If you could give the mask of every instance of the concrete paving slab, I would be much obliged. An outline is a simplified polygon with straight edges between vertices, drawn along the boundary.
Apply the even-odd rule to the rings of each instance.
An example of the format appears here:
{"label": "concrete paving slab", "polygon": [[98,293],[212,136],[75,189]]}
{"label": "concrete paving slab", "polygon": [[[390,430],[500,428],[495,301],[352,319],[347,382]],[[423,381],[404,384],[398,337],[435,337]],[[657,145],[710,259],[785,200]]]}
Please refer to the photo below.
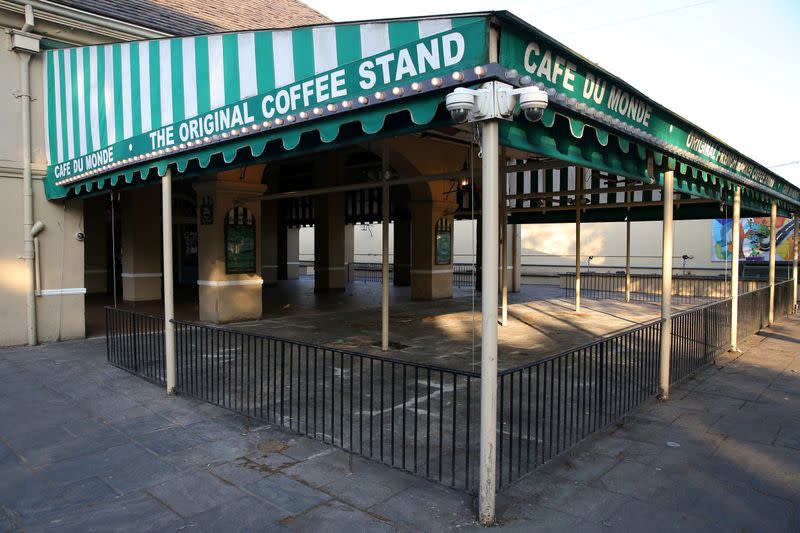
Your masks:
{"label": "concrete paving slab", "polygon": [[[286,512],[260,499],[248,495],[235,500],[222,504],[165,528],[164,531],[176,531],[198,533],[216,533],[225,531],[247,533],[275,533],[291,531],[279,522],[288,516]],[[316,527],[320,527],[319,521]]]}
{"label": "concrete paving slab", "polygon": [[394,526],[384,519],[335,501],[328,501],[300,515],[291,517],[283,520],[282,524],[292,531],[313,533],[322,529],[330,533],[350,533],[354,531],[384,532],[388,533],[395,531]]}
{"label": "concrete paving slab", "polygon": [[282,474],[277,473],[249,484],[244,488],[249,492],[263,499],[290,514],[297,515],[330,499],[329,495]]}
{"label": "concrete paving slab", "polygon": [[163,504],[181,516],[186,517],[200,513],[229,501],[241,498],[245,494],[236,487],[205,471],[192,471],[171,479],[148,489],[147,492]]}

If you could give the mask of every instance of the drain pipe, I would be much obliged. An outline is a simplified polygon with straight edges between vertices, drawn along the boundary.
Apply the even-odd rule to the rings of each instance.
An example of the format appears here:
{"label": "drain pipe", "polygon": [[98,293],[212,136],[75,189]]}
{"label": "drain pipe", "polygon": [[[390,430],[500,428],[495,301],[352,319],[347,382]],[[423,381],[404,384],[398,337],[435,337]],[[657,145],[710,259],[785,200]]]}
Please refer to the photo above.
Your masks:
{"label": "drain pipe", "polygon": [[39,36],[31,33],[34,28],[33,8],[29,5],[25,5],[25,23],[20,31],[11,31],[12,42],[11,49],[20,56],[20,69],[21,87],[16,96],[20,99],[22,123],[21,127],[22,149],[23,180],[23,258],[25,263],[27,340],[29,345],[36,345],[38,341],[36,318],[35,279],[35,256],[33,228],[33,195],[31,161],[31,126],[30,61],[32,55],[39,52]]}

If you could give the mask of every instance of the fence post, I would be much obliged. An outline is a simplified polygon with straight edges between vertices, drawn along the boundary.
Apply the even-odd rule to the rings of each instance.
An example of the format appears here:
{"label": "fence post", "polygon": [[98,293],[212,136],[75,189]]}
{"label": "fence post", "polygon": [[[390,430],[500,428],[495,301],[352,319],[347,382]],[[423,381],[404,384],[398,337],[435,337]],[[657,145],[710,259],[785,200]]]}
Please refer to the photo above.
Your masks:
{"label": "fence post", "polygon": [[[625,302],[629,304],[631,293],[631,230],[630,209],[629,207],[625,217],[626,223],[626,253],[625,276]],[[630,205],[631,197],[631,192],[626,190],[626,203]],[[628,181],[626,179],[625,183],[627,188]]]}
{"label": "fence post", "polygon": [[777,203],[773,201],[771,205],[770,222],[770,240],[769,263],[769,306],[768,325],[774,324],[775,315],[774,311],[775,305],[775,278],[776,256],[776,241],[777,209]]}
{"label": "fence post", "polygon": [[731,287],[731,302],[730,351],[737,351],[738,333],[738,307],[739,285],[739,253],[740,246],[739,237],[740,217],[741,195],[740,187],[736,186],[734,193],[732,231]]}
{"label": "fence post", "polygon": [[174,394],[176,390],[176,363],[175,342],[174,311],[173,278],[173,250],[172,227],[172,182],[171,169],[168,167],[161,180],[162,196],[163,271],[164,295],[164,333],[166,368],[167,394]]}
{"label": "fence post", "polygon": [[663,226],[662,249],[662,295],[661,315],[663,322],[660,343],[660,376],[661,398],[666,401],[669,395],[670,375],[671,327],[672,264],[673,260],[673,198],[674,178],[673,171],[670,170],[664,173],[663,184]]}
{"label": "fence post", "polygon": [[583,187],[584,171],[583,167],[576,167],[576,171],[575,224],[575,312],[580,312],[581,304],[581,267],[580,263],[581,253],[581,206],[583,202],[583,197],[582,193]]}
{"label": "fence post", "polygon": [[800,251],[798,228],[800,224],[800,220],[798,220],[798,214],[796,211],[793,215],[794,230],[793,253],[793,287],[791,307],[791,313],[797,313],[798,303],[798,255]]}

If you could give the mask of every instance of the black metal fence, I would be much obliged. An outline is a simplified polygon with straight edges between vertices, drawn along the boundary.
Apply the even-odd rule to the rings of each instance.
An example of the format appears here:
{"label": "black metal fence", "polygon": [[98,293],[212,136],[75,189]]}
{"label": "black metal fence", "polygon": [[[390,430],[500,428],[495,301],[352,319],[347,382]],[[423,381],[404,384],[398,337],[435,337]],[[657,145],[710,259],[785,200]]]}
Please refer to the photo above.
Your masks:
{"label": "black metal fence", "polygon": [[126,310],[106,307],[106,330],[107,358],[110,363],[158,384],[166,384],[166,367],[164,349],[164,317],[157,316]]}
{"label": "black metal fence", "polygon": [[560,354],[499,373],[498,454],[498,487],[503,488],[591,434],[605,427],[654,395],[658,385],[659,343],[662,322],[656,321]]}
{"label": "black metal fence", "polygon": [[[476,409],[479,401],[479,374],[346,351],[211,326],[176,321],[177,388],[179,392],[288,429],[354,453],[456,488],[470,490],[474,489],[478,449]],[[160,383],[165,383],[163,344],[163,320],[126,310],[106,308],[110,363]],[[162,348],[152,350],[158,342]]]}
{"label": "black metal fence", "polygon": [[[372,282],[382,283],[382,263],[370,263],[358,262],[353,264],[353,281]],[[389,263],[389,279],[393,279],[393,265]]]}
{"label": "black metal fence", "polygon": [[[679,276],[673,276],[672,285],[672,299],[676,302],[695,302],[699,300],[721,299],[730,297],[730,280],[723,277],[701,276]],[[626,277],[624,273],[608,273],[586,272],[581,274],[581,296],[590,299],[624,299],[626,290]],[[631,274],[630,300],[635,301],[661,301],[662,277],[658,274]],[[564,273],[559,275],[561,287],[565,297],[575,297],[576,273]],[[765,286],[768,283],[760,279],[739,279],[739,293],[743,294]]]}
{"label": "black metal fence", "polygon": [[[367,282],[382,282],[382,267],[381,263],[365,263],[361,262],[353,264],[353,280]],[[472,264],[455,263],[453,266],[453,285],[460,288],[473,287],[475,282],[474,267]],[[393,274],[393,265],[389,265],[390,279]]]}
{"label": "black metal fence", "polygon": [[476,272],[475,265],[471,264],[457,263],[453,263],[453,284],[455,287],[462,288],[474,287],[476,282]]}
{"label": "black metal fence", "polygon": [[[470,492],[477,486],[480,374],[325,347],[218,327],[176,321],[177,391],[274,424],[388,465]],[[663,324],[658,320],[565,352],[498,373],[498,487],[502,489],[591,434],[615,422],[658,393],[659,350]],[[730,346],[730,298],[673,315],[671,325],[671,382],[678,382],[709,363]],[[108,362],[158,383],[165,383],[163,319],[127,310],[106,308]],[[768,324],[769,287],[744,294],[739,299],[739,338],[749,336]],[[775,318],[784,317],[793,310],[791,280],[775,286]]]}

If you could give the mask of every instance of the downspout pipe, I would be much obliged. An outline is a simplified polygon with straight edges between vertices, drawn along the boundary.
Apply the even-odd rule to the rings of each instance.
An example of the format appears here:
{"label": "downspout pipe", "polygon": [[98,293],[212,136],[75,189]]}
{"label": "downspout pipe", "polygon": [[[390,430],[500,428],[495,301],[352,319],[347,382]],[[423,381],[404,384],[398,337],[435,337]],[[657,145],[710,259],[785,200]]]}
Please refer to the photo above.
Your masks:
{"label": "downspout pipe", "polygon": [[35,281],[35,261],[34,238],[32,234],[33,222],[33,198],[31,160],[31,131],[30,116],[31,112],[30,85],[30,53],[20,53],[21,77],[21,92],[20,96],[22,111],[22,152],[23,174],[23,256],[25,264],[27,337],[28,344],[32,346],[38,343],[36,316]]}
{"label": "downspout pipe", "polygon": [[21,106],[21,132],[22,150],[21,157],[23,169],[23,255],[25,274],[27,341],[29,345],[36,345],[38,341],[36,318],[35,279],[35,252],[33,226],[33,194],[31,160],[31,105],[30,82],[30,60],[32,55],[39,52],[39,36],[30,33],[34,28],[33,8],[29,5],[25,5],[25,23],[21,31],[12,31],[12,48],[20,57],[20,90],[18,96]]}

